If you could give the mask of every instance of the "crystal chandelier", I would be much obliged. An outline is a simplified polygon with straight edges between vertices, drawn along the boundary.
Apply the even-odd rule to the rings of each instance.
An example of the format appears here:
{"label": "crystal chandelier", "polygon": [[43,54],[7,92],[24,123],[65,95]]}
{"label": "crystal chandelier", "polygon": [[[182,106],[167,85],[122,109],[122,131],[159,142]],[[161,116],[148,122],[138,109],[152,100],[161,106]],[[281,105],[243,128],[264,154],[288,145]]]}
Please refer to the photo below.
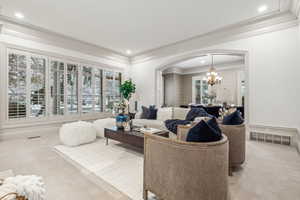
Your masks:
{"label": "crystal chandelier", "polygon": [[222,77],[218,75],[218,72],[217,74],[215,67],[214,69],[214,64],[213,55],[211,55],[212,61],[211,67],[210,67],[208,72],[207,73],[205,78],[204,79],[208,84],[212,86],[216,84],[220,84],[222,80]]}

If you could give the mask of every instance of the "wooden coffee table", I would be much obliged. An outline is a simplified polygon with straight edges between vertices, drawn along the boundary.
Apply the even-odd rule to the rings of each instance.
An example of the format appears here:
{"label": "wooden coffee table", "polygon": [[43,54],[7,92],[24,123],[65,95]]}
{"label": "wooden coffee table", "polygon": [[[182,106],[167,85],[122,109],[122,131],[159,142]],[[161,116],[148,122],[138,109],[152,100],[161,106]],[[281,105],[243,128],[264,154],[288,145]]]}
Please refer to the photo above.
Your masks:
{"label": "wooden coffee table", "polygon": [[[119,130],[115,127],[111,128],[105,128],[104,135],[104,136],[106,139],[106,145],[108,145],[108,139],[110,139],[134,146],[140,148],[144,148],[144,135],[142,132],[136,131],[129,131]],[[169,135],[168,131],[162,131],[154,134],[164,137],[169,137]]]}

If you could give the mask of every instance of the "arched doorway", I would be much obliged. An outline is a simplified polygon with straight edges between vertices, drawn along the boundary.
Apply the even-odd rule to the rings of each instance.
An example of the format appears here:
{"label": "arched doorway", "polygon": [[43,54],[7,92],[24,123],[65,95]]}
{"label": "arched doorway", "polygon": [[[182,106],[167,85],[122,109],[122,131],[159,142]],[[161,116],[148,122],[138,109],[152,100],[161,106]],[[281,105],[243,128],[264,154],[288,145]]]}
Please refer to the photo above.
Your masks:
{"label": "arched doorway", "polygon": [[161,106],[163,105],[164,100],[164,96],[163,71],[165,70],[171,66],[177,63],[181,62],[198,57],[200,57],[208,54],[221,55],[219,54],[230,55],[238,55],[243,57],[244,59],[245,84],[245,97],[244,101],[245,109],[245,120],[248,125],[250,115],[250,111],[249,107],[250,103],[249,92],[249,55],[247,51],[237,50],[227,50],[213,49],[211,50],[202,50],[181,55],[172,57],[159,66],[156,70],[155,76],[156,80],[155,85],[155,89],[156,93],[155,94],[156,105],[160,107]]}

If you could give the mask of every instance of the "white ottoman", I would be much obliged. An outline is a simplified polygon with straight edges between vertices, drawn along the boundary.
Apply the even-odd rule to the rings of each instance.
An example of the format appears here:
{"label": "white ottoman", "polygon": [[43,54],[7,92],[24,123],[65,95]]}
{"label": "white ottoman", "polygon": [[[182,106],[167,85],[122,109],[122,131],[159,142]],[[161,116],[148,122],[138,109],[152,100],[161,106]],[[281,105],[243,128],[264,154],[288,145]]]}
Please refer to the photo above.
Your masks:
{"label": "white ottoman", "polygon": [[114,126],[115,126],[115,119],[113,118],[103,118],[105,119],[100,119],[93,122],[93,125],[96,130],[98,138],[99,137],[104,137],[104,128],[110,128]]}
{"label": "white ottoman", "polygon": [[96,140],[96,131],[92,123],[81,121],[77,121],[79,122],[76,122],[65,124],[61,127],[59,132],[60,140],[64,145],[71,146],[76,146],[92,142]]}

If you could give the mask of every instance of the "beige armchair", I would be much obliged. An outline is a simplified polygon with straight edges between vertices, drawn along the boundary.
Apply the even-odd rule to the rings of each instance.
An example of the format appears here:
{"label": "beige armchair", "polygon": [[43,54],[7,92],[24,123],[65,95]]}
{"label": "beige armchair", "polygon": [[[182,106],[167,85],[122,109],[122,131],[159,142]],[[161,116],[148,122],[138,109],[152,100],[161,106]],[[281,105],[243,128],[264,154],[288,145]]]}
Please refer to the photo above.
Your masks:
{"label": "beige armchair", "polygon": [[228,164],[229,160],[228,153],[228,143],[227,138],[225,135],[221,141],[209,143],[196,143],[180,141],[149,134],[145,134],[144,147],[144,200],[148,200],[148,191],[154,193],[158,198],[166,200],[228,200]]}
{"label": "beige armchair", "polygon": [[[227,137],[229,142],[229,174],[232,175],[232,169],[239,166],[244,163],[245,159],[246,143],[246,135],[245,124],[239,125],[225,125],[219,124],[220,129],[221,128],[223,135],[224,133]],[[179,125],[178,128],[177,139],[182,141],[186,141],[187,134],[190,128],[194,126],[196,123],[195,124],[188,126],[190,125]]]}
{"label": "beige armchair", "polygon": [[222,133],[226,135],[229,141],[229,158],[230,168],[234,168],[239,166],[243,164],[245,160],[246,146],[246,133],[245,124],[239,125],[225,125],[219,124],[220,129],[221,127]]}

